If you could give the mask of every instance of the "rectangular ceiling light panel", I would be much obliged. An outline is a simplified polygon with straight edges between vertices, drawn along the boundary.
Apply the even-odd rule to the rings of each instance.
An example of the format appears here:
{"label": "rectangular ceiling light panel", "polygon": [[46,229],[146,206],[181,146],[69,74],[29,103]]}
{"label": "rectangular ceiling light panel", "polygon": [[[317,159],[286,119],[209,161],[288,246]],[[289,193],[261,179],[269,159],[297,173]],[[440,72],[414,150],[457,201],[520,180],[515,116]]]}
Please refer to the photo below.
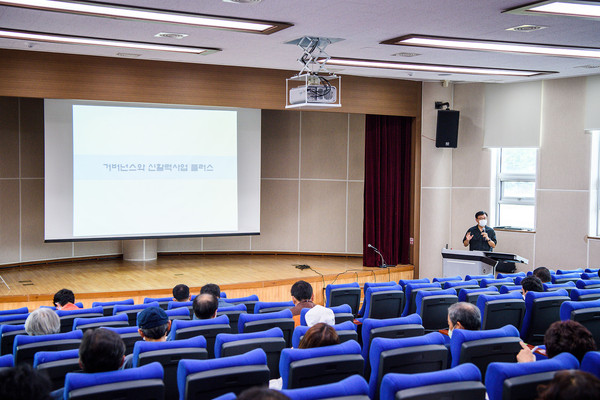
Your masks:
{"label": "rectangular ceiling light panel", "polygon": [[540,1],[524,6],[511,9],[505,11],[506,13],[532,15],[548,15],[600,19],[600,2],[584,1],[574,1],[568,0],[564,1],[554,1]]}

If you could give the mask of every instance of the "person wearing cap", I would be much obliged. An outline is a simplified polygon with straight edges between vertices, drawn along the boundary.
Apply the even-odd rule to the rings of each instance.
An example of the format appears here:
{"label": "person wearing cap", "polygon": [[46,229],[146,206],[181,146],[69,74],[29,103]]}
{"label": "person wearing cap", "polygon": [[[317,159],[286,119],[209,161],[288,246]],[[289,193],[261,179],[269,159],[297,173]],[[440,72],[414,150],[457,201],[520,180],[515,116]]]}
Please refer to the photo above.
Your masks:
{"label": "person wearing cap", "polygon": [[315,305],[314,307],[308,310],[305,316],[306,323],[309,328],[319,323],[324,323],[331,326],[335,325],[335,315],[333,311],[329,308],[324,307],[320,305]]}
{"label": "person wearing cap", "polygon": [[[159,342],[167,341],[167,337],[171,327],[171,322],[163,309],[159,307],[149,307],[140,312],[137,317],[138,332],[144,341]],[[132,354],[125,356],[125,361],[123,365],[123,369],[132,367],[133,355]]]}

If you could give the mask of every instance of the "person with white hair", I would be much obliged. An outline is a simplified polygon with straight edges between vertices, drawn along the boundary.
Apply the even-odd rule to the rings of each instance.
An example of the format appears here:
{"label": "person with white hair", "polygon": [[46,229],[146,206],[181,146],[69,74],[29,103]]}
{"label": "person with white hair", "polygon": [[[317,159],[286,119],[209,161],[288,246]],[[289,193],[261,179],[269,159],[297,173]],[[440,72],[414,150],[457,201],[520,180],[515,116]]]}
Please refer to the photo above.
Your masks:
{"label": "person with white hair", "polygon": [[60,332],[60,320],[55,311],[49,308],[40,308],[35,310],[29,315],[24,324],[26,333],[31,336],[35,336],[51,334],[55,334]]}

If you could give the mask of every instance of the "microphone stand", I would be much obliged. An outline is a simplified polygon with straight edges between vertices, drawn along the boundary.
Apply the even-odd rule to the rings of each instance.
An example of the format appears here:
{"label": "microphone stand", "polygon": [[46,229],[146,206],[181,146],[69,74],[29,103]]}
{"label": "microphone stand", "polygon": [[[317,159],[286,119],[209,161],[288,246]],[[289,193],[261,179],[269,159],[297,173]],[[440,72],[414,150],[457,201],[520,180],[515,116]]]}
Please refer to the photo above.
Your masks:
{"label": "microphone stand", "polygon": [[383,256],[378,249],[373,246],[369,244],[368,247],[372,248],[380,257],[381,259],[381,265],[377,267],[380,268],[386,268],[391,267],[393,266],[389,265],[386,264]]}

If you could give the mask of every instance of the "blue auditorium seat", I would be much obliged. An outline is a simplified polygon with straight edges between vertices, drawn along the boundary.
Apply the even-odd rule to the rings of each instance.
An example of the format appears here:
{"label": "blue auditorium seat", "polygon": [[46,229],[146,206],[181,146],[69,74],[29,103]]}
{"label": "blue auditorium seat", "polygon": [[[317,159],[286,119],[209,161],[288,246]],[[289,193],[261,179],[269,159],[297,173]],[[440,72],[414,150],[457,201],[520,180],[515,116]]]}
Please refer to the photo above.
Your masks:
{"label": "blue auditorium seat", "polygon": [[238,394],[248,388],[255,386],[267,386],[269,379],[269,371],[265,352],[261,349],[256,349],[241,355],[205,360],[181,360],[178,367],[177,378],[180,400],[209,399],[231,392]]}
{"label": "blue auditorium seat", "polygon": [[600,272],[600,268],[585,268],[584,272],[587,273],[598,273]]}
{"label": "blue auditorium seat", "polygon": [[103,308],[104,317],[105,316],[112,316],[113,314],[113,309],[115,305],[133,305],[135,300],[131,299],[127,299],[125,300],[114,301],[102,302],[93,302],[91,307],[95,307],[99,306]]}
{"label": "blue auditorium seat", "polygon": [[433,278],[433,282],[437,282],[442,283],[456,281],[460,281],[462,282],[463,280],[461,276],[455,276],[453,277]]}
{"label": "blue auditorium seat", "polygon": [[358,320],[360,321],[365,318],[372,318],[383,319],[400,317],[402,313],[405,299],[404,293],[399,285],[390,286],[370,287],[366,289],[364,300],[364,312]]}
{"label": "blue auditorium seat", "polygon": [[447,340],[438,332],[433,332],[422,336],[399,339],[377,338],[372,340],[369,355],[370,370],[369,389],[369,397],[374,400],[379,399],[379,390],[383,376],[389,373],[418,373],[442,370],[447,369],[448,349],[445,344]]}
{"label": "blue auditorium seat", "polygon": [[404,291],[405,289],[407,284],[410,283],[414,284],[421,283],[431,283],[431,281],[427,278],[422,278],[420,279],[400,279],[398,282]]}
{"label": "blue auditorium seat", "polygon": [[557,275],[563,275],[577,273],[583,273],[586,271],[582,268],[578,268],[576,269],[558,269],[556,272]]}
{"label": "blue auditorium seat", "polygon": [[15,314],[28,314],[29,312],[28,307],[21,307],[21,308],[5,310],[0,310],[0,316]]}
{"label": "blue auditorium seat", "polygon": [[5,369],[14,367],[14,357],[11,353],[6,355],[0,356],[0,372]]}
{"label": "blue auditorium seat", "polygon": [[481,382],[481,375],[478,369],[472,364],[467,363],[447,370],[414,374],[402,374],[388,373],[382,380],[380,391],[380,400],[396,400],[403,399],[410,400],[415,399],[430,400],[442,398],[446,400],[457,400],[466,398],[485,400],[485,388]]}
{"label": "blue auditorium seat", "polygon": [[242,304],[246,305],[247,311],[249,313],[253,313],[254,311],[255,304],[259,301],[259,299],[257,295],[252,295],[248,296],[239,298],[224,298],[223,300],[228,303],[234,304],[234,305],[238,304]]}
{"label": "blue auditorium seat", "polygon": [[173,341],[157,342],[140,341],[135,343],[132,360],[132,367],[135,368],[157,362],[162,365],[164,372],[165,400],[178,399],[177,370],[179,361],[183,359],[189,359],[200,360],[207,359],[208,353],[206,348],[207,344],[205,338],[201,336],[193,337],[194,338]]}
{"label": "blue auditorium seat", "polygon": [[283,331],[279,328],[275,327],[265,331],[248,333],[228,334],[218,334],[215,343],[215,358],[226,357],[243,354],[249,351],[259,348],[265,352],[267,357],[267,362],[270,372],[270,379],[276,379],[280,377],[279,368],[279,363],[281,352],[286,346]]}
{"label": "blue auditorium seat", "polygon": [[[352,321],[347,321],[340,324],[332,325],[338,335],[341,343],[349,340],[353,340],[358,341],[357,327]],[[292,337],[292,348],[298,348],[302,338],[305,334],[310,328],[307,326],[299,326],[294,329]]]}
{"label": "blue auditorium seat", "polygon": [[167,340],[176,340],[187,339],[202,335],[206,341],[207,345],[206,346],[208,353],[208,358],[214,358],[214,346],[217,335],[221,333],[230,333],[231,329],[227,315],[223,315],[212,319],[192,320],[172,320],[171,331]]}
{"label": "blue auditorium seat", "polygon": [[498,279],[483,278],[480,283],[480,287],[485,288],[493,286],[500,287],[503,285],[513,285],[514,283],[514,279],[509,277],[506,278]]}
{"label": "blue auditorium seat", "polygon": [[490,273],[491,274],[483,275],[473,275],[467,274],[465,277],[465,281],[470,280],[476,280],[480,283],[482,279],[494,279],[494,275]]}
{"label": "blue auditorium seat", "polygon": [[406,316],[412,314],[416,312],[416,306],[415,302],[416,296],[418,291],[425,290],[441,290],[441,284],[436,282],[437,283],[412,283],[408,282],[405,287],[404,294],[405,292],[405,306],[401,316]]}
{"label": "blue auditorium seat", "polygon": [[[392,287],[396,285],[397,283],[393,281],[388,281],[390,282],[365,282],[363,288],[363,294],[367,294],[366,293],[369,288],[382,287]],[[364,316],[365,308],[366,305],[364,299],[362,305],[357,315]]]}
{"label": "blue auditorium seat", "polygon": [[283,332],[286,343],[286,347],[290,347],[293,332],[295,325],[292,315],[292,312],[288,309],[286,309],[281,311],[261,314],[241,314],[238,323],[238,333],[244,333],[264,331],[278,326]]}
{"label": "blue auditorium seat", "polygon": [[458,297],[454,289],[444,289],[446,290],[424,291],[418,291],[416,298],[416,314],[420,315],[422,320],[422,324],[426,332],[429,331],[437,331],[448,327],[447,316],[448,318],[448,308],[453,304],[458,302]]}
{"label": "blue auditorium seat", "polygon": [[71,332],[55,334],[34,336],[16,335],[13,346],[13,353],[15,360],[15,364],[19,364],[25,362],[32,365],[35,353],[39,351],[53,351],[75,349],[79,347],[83,334],[81,330],[71,331]]}
{"label": "blue auditorium seat", "polygon": [[65,386],[64,391],[65,399],[94,399],[101,398],[110,399],[155,400],[164,399],[163,367],[158,363],[153,363],[142,367],[115,371],[95,373],[67,373],[65,380]]}
{"label": "blue auditorium seat", "polygon": [[520,329],[525,312],[525,303],[521,294],[517,292],[510,292],[512,293],[493,295],[482,293],[477,300],[477,306],[480,310],[482,319],[481,326],[481,330],[494,329],[499,328],[509,324],[514,326]]}
{"label": "blue auditorium seat", "polygon": [[177,320],[175,319],[184,320],[189,320],[191,319],[188,308],[175,308],[170,310],[166,310],[165,312],[170,320]]}
{"label": "blue auditorium seat", "polygon": [[596,280],[600,278],[598,274],[598,272],[586,272],[581,274],[581,279],[586,280]]}
{"label": "blue auditorium seat", "polygon": [[548,292],[557,290],[564,289],[570,294],[573,289],[577,289],[574,281],[569,281],[567,282],[559,284],[545,283],[543,283],[543,285],[544,291]]}
{"label": "blue auditorium seat", "polygon": [[525,294],[525,303],[526,309],[521,329],[520,330],[523,341],[529,344],[538,345],[543,344],[545,332],[552,323],[560,320],[560,308],[563,302],[571,300],[566,290],[562,289],[557,291],[545,292],[536,292],[530,291]]}
{"label": "blue auditorium seat", "polygon": [[105,328],[115,332],[119,335],[125,344],[126,348],[125,351],[125,355],[132,354],[134,346],[137,341],[143,340],[138,331],[138,326],[129,326],[127,327],[114,328],[112,327],[107,327]]}
{"label": "blue auditorium seat", "polygon": [[276,302],[264,302],[258,301],[255,305],[254,310],[254,314],[258,314],[276,312],[280,311],[294,307],[294,303],[292,301]]}
{"label": "blue auditorium seat", "polygon": [[239,315],[247,313],[246,304],[236,304],[238,305],[233,305],[225,307],[219,307],[217,311],[217,316],[226,315],[229,319],[232,334],[233,333],[238,333],[238,327]]}
{"label": "blue auditorium seat", "polygon": [[279,368],[282,379],[282,388],[288,389],[333,383],[350,376],[362,373],[364,368],[364,360],[361,355],[361,346],[355,341],[348,341],[344,343],[328,346],[304,349],[295,349],[287,348],[282,351]]}
{"label": "blue auditorium seat", "polygon": [[600,351],[588,351],[583,358],[581,364],[581,370],[588,372],[594,375],[600,379]]}
{"label": "blue auditorium seat", "polygon": [[104,316],[102,307],[98,306],[87,309],[67,310],[57,310],[54,312],[59,316],[60,322],[60,332],[63,333],[71,331],[73,327],[73,320],[77,318],[93,318],[100,317]]}
{"label": "blue auditorium seat", "polygon": [[173,297],[161,297],[159,298],[144,298],[143,303],[144,304],[154,303],[155,302],[159,304],[159,307],[163,308],[163,310],[167,310],[168,304],[169,302],[173,301]]}
{"label": "blue auditorium seat", "polygon": [[489,330],[473,331],[462,329],[455,329],[450,340],[450,349],[452,360],[451,366],[453,367],[466,363],[471,363],[477,366],[484,377],[487,366],[492,362],[498,361],[516,362],[516,356],[521,349],[519,332],[513,325],[508,325],[501,328]]}
{"label": "blue auditorium seat", "polygon": [[596,300],[586,301],[566,301],[562,303],[560,310],[560,320],[572,320],[578,322],[588,329],[594,338],[596,343],[600,343],[600,299]]}
{"label": "blue auditorium seat", "polygon": [[41,371],[44,371],[50,379],[52,384],[52,390],[56,390],[64,387],[65,377],[67,373],[71,372],[82,371],[79,362],[79,349],[70,349],[72,350],[52,351],[40,351],[35,354],[33,361],[33,367]]}
{"label": "blue auditorium seat", "polygon": [[0,315],[0,325],[23,325],[29,315],[29,313],[24,313],[22,314],[12,314]]}
{"label": "blue auditorium seat", "polygon": [[[576,369],[580,366],[576,357],[568,353],[562,353],[550,359],[526,363],[504,362],[497,362],[491,363],[488,367],[485,380],[485,384],[489,396],[489,400],[498,400],[511,399],[511,395],[515,392],[519,394],[519,398],[529,398],[534,399],[537,395],[537,385],[541,383],[546,383],[552,379],[556,371],[567,369]],[[530,376],[529,380],[525,379],[524,376]]]}
{"label": "blue auditorium seat", "polygon": [[569,274],[561,274],[551,275],[552,283],[555,284],[565,283],[570,281],[575,282],[580,279],[581,279],[581,273],[571,273]]}
{"label": "blue auditorium seat", "polygon": [[328,284],[325,291],[326,299],[325,307],[333,307],[345,304],[349,305],[351,308],[351,313],[355,316],[358,312],[360,304],[361,291],[360,286],[356,281],[351,283],[341,284]]}
{"label": "blue auditorium seat", "polygon": [[515,279],[518,277],[519,277],[523,278],[527,276],[525,272],[518,272],[516,273],[498,273],[496,278],[498,279],[509,278]]}
{"label": "blue auditorium seat", "polygon": [[459,291],[458,296],[459,302],[468,302],[476,305],[478,297],[483,293],[490,294],[499,294],[499,289],[494,286],[486,288],[463,288]]}
{"label": "blue auditorium seat", "polygon": [[576,287],[580,289],[589,289],[600,288],[600,279],[596,279],[586,280],[581,279],[576,282]]}
{"label": "blue auditorium seat", "polygon": [[459,293],[462,288],[479,288],[479,283],[475,280],[470,280],[468,281],[452,281],[444,282],[443,288],[446,289],[452,288],[455,289],[457,294]]}
{"label": "blue auditorium seat", "polygon": [[588,301],[600,299],[600,288],[588,289],[579,289],[573,288],[570,293],[571,300],[576,301]]}
{"label": "blue auditorium seat", "polygon": [[18,335],[26,335],[26,333],[24,325],[0,325],[0,356],[11,354],[13,353],[13,348],[14,338]]}
{"label": "blue auditorium seat", "polygon": [[159,307],[159,302],[149,302],[151,303],[128,305],[115,305],[113,308],[113,315],[123,314],[127,314],[129,319],[129,326],[136,326],[137,322],[136,323],[137,314],[147,308],[154,307]]}
{"label": "blue auditorium seat", "polygon": [[522,293],[523,291],[523,289],[521,285],[502,285],[499,290],[500,295],[501,294],[504,294],[515,291]]}
{"label": "blue auditorium seat", "polygon": [[128,320],[128,316],[125,314],[121,314],[117,315],[104,317],[82,318],[78,317],[73,320],[73,326],[72,330],[80,329],[85,332],[88,329],[94,329],[100,327],[124,327],[129,326]]}
{"label": "blue auditorium seat", "polygon": [[342,399],[363,400],[369,400],[368,394],[369,390],[368,386],[364,378],[359,375],[353,375],[338,382],[329,384],[313,386],[305,388],[291,389],[284,389],[280,391],[291,400],[307,400],[334,399],[338,398]]}

